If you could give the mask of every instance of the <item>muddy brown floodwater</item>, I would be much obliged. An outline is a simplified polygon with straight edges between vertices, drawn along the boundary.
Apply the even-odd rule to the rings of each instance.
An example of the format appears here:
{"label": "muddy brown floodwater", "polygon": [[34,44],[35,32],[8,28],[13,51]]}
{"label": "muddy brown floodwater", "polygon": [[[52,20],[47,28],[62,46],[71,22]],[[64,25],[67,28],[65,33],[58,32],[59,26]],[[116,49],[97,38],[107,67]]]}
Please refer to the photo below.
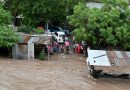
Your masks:
{"label": "muddy brown floodwater", "polygon": [[130,90],[130,80],[126,79],[113,79],[109,78],[93,79],[93,78],[89,76],[86,66],[85,58],[84,58],[79,55],[75,54],[76,55],[72,54],[71,55],[67,55],[64,57],[60,55],[55,55],[51,56],[50,60],[41,61],[37,60],[32,61],[30,60],[13,60],[4,58],[0,58],[0,90]]}

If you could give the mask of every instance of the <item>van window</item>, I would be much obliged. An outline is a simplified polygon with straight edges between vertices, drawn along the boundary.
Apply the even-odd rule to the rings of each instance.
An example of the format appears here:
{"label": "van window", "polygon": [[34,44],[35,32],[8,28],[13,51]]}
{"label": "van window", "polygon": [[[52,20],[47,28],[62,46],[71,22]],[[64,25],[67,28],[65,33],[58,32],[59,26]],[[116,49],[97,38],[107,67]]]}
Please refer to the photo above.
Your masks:
{"label": "van window", "polygon": [[53,33],[57,36],[58,36],[58,33]]}
{"label": "van window", "polygon": [[64,37],[66,35],[59,35],[59,37]]}

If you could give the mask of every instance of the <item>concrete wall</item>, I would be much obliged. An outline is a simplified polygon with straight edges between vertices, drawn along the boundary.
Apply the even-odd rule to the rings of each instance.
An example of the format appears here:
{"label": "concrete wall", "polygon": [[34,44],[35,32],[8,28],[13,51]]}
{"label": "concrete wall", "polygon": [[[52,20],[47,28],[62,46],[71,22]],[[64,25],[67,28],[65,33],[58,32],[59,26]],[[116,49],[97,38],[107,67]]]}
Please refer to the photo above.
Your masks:
{"label": "concrete wall", "polygon": [[27,46],[29,45],[23,44],[17,44],[13,46],[12,49],[12,53],[13,59],[28,59],[28,47]]}
{"label": "concrete wall", "polygon": [[12,48],[12,55],[13,59],[18,59],[18,45],[16,43]]}
{"label": "concrete wall", "polygon": [[28,43],[28,60],[34,60],[34,43]]}

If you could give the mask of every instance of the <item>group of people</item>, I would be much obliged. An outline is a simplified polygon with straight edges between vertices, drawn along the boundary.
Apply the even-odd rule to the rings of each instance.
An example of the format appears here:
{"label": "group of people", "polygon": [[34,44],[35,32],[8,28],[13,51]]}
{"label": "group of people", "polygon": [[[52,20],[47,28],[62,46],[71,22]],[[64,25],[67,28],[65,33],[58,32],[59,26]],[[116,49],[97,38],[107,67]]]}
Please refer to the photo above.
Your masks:
{"label": "group of people", "polygon": [[55,40],[52,44],[48,45],[48,50],[50,54],[59,53],[62,55],[67,54],[69,54],[69,49],[70,43],[67,37],[64,38],[64,43],[59,43],[56,41]]}
{"label": "group of people", "polygon": [[[64,39],[64,43],[61,44],[56,41],[55,41],[50,45],[48,45],[48,49],[50,54],[56,53],[60,53],[61,55],[68,54],[69,54],[69,51],[70,43],[68,39],[68,37],[63,37]],[[73,49],[74,53],[83,54],[86,58],[88,56],[87,51],[88,47],[86,43],[84,42],[86,41],[81,41],[83,42],[74,42],[73,45]]]}
{"label": "group of people", "polygon": [[85,42],[83,40],[82,42],[74,43],[73,48],[74,53],[82,54],[87,57],[87,50],[88,48]]}

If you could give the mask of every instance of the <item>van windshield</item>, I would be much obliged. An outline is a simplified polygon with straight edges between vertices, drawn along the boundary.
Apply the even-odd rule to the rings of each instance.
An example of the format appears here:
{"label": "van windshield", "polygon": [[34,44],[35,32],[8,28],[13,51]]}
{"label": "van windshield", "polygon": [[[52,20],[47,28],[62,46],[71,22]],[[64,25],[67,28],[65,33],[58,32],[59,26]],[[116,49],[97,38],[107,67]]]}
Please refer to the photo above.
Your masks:
{"label": "van windshield", "polygon": [[59,37],[64,37],[66,35],[59,35]]}

